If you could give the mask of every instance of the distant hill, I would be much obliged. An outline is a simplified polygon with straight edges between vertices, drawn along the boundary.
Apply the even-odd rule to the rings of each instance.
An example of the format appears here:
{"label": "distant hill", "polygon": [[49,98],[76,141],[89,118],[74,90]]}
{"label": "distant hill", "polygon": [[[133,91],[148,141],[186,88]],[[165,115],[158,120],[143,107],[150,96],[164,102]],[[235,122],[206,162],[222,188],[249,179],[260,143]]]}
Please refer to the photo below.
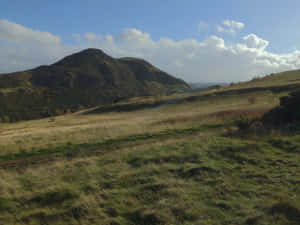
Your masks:
{"label": "distant hill", "polygon": [[227,83],[223,82],[197,82],[193,83],[189,83],[189,86],[192,88],[188,91],[191,92],[196,92],[204,90],[213,89],[226,86],[227,85],[228,85]]}
{"label": "distant hill", "polygon": [[0,119],[6,121],[13,121],[33,119],[62,114],[67,112],[101,104],[112,103],[121,99],[138,96],[160,95],[183,91],[189,89],[189,85],[182,80],[176,78],[160,70],[144,60],[135,58],[126,58],[116,59],[109,56],[99,49],[87,49],[78,53],[66,57],[58,62],[48,66],[43,66],[30,70],[26,71],[0,75]]}
{"label": "distant hill", "polygon": [[241,88],[264,87],[284,86],[295,85],[300,84],[300,70],[291,70],[293,71],[289,71],[278,73],[274,73],[261,77],[256,77],[251,80],[246,82],[233,83],[232,82],[230,86],[233,88]]}

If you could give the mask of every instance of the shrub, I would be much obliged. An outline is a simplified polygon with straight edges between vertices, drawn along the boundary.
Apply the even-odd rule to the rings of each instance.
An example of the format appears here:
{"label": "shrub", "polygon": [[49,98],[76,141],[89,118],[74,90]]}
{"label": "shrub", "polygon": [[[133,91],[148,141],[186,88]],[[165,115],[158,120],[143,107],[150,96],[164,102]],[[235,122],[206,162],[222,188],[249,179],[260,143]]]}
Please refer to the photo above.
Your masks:
{"label": "shrub", "polygon": [[9,123],[11,121],[9,117],[8,116],[4,116],[2,119],[3,122],[5,123]]}
{"label": "shrub", "polygon": [[251,119],[247,117],[242,117],[238,120],[236,120],[235,125],[237,126],[238,130],[238,135],[241,136],[252,136],[257,137],[258,135],[263,136],[269,133],[268,131],[261,120],[257,118]]}
{"label": "shrub", "polygon": [[252,120],[247,117],[241,117],[240,119],[236,120],[236,122],[235,123],[239,131],[244,130],[246,130],[250,128],[251,126]]}
{"label": "shrub", "polygon": [[248,98],[248,103],[251,104],[255,104],[257,102],[257,98],[254,96],[252,96]]}
{"label": "shrub", "polygon": [[269,113],[265,114],[264,118],[263,119],[265,124],[270,125],[275,127],[284,128],[290,125],[300,123],[300,91],[299,91],[291,93],[289,96],[285,96],[281,98],[280,99],[280,105],[271,110]]}

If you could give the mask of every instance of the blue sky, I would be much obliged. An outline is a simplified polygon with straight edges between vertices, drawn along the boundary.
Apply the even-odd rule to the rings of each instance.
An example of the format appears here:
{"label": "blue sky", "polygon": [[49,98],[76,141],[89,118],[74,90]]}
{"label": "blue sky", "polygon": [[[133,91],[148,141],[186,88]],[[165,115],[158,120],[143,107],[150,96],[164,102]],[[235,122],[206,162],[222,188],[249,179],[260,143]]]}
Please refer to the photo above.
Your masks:
{"label": "blue sky", "polygon": [[[15,69],[23,69],[43,63],[51,63],[53,60],[84,47],[107,47],[102,43],[84,39],[84,34],[91,33],[103,38],[107,35],[113,35],[116,44],[106,50],[115,57],[131,52],[129,46],[124,44],[124,38],[121,44],[117,41],[119,36],[127,29],[134,29],[150,36],[150,40],[161,46],[158,41],[165,37],[179,44],[185,40],[194,40],[200,44],[213,37],[217,37],[225,41],[225,47],[236,46],[246,37],[250,34],[254,34],[258,39],[269,41],[263,50],[267,54],[290,54],[300,49],[300,31],[299,27],[300,17],[300,0],[294,0],[250,0],[229,0],[225,1],[219,0],[202,1],[196,0],[166,0],[162,1],[154,0],[150,1],[134,0],[115,0],[105,1],[97,0],[59,1],[55,0],[49,1],[40,1],[36,0],[18,1],[14,0],[6,1],[1,0],[0,19],[11,23],[12,29],[7,25],[2,30],[2,36],[6,36],[1,39],[1,26],[0,30],[0,50],[25,52],[25,46],[20,44],[20,39],[15,43],[21,45],[17,48],[13,42],[14,38],[9,39],[7,34],[13,31],[14,23],[32,31],[47,32],[60,39],[62,49],[48,57],[44,56],[44,60],[33,62],[23,62],[19,55],[13,60],[21,65],[8,67],[5,60],[6,69],[1,69],[1,53],[0,57],[0,72],[9,72]],[[177,64],[178,68],[165,66],[165,61],[158,62],[153,57],[153,49],[147,52],[143,51],[136,52],[132,55],[146,58],[156,65],[183,78],[190,80],[211,81],[201,73],[198,78],[195,72],[188,69],[177,69],[184,66],[187,62],[177,57],[171,63]],[[260,75],[267,72],[278,71],[295,67],[286,67],[285,62],[281,61],[279,66],[261,69],[261,70],[253,68],[248,76],[234,77],[229,77],[230,70],[211,79],[223,81],[248,79],[251,75]],[[227,26],[224,21],[232,21],[243,24],[242,28],[238,28],[233,25]],[[33,49],[39,54],[45,54],[48,52],[38,52],[39,46],[33,47],[32,43],[28,45],[27,49]],[[222,68],[222,58],[215,61]],[[220,72],[212,68],[208,74]],[[7,50],[13,43],[14,49]],[[250,68],[242,67],[239,72]],[[194,44],[190,43],[186,48],[188,49]],[[218,26],[224,28],[220,33]],[[82,38],[75,38],[74,33]],[[118,44],[119,51],[114,50]],[[294,65],[298,68],[297,59]],[[298,57],[297,53],[293,58]],[[206,57],[202,53],[201,57]],[[290,58],[285,60],[290,62]]]}

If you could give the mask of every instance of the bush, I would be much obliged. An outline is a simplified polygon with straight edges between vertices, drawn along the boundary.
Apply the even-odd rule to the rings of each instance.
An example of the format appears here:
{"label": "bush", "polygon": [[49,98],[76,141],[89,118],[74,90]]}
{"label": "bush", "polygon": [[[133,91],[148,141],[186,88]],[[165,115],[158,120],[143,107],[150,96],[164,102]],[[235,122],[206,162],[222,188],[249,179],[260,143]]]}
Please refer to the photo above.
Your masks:
{"label": "bush", "polygon": [[248,98],[248,103],[251,104],[255,104],[257,102],[257,98],[254,96],[252,96]]}
{"label": "bush", "polygon": [[246,130],[250,128],[251,126],[252,120],[247,117],[243,118],[242,116],[240,119],[236,120],[236,122],[235,123],[239,131],[242,130]]}
{"label": "bush", "polygon": [[2,121],[5,123],[10,123],[11,120],[10,119],[8,116],[3,116]]}
{"label": "bush", "polygon": [[254,134],[255,138],[257,135],[265,136],[264,135],[268,134],[268,132],[260,118],[259,120],[258,118],[251,119],[247,117],[241,118],[235,122],[236,127],[237,125],[238,131],[238,135],[241,136],[253,136]]}
{"label": "bush", "polygon": [[270,112],[264,115],[263,119],[264,123],[270,126],[276,127],[279,128],[286,128],[291,125],[300,123],[300,91],[299,91],[291,93],[289,96],[285,96],[281,98],[280,99],[280,105],[271,110]]}

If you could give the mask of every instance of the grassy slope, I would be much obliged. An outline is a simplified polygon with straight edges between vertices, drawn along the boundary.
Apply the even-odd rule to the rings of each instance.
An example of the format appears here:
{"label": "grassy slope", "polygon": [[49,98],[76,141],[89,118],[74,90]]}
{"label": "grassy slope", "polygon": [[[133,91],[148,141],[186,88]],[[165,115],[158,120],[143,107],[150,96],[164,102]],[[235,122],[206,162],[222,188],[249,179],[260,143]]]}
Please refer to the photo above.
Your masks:
{"label": "grassy slope", "polygon": [[239,83],[232,85],[232,88],[242,88],[261,87],[281,86],[296,84],[296,85],[300,85],[300,70],[292,70],[294,71],[289,71],[276,74],[272,74],[261,78],[257,78],[252,80],[249,82]]}
{"label": "grassy slope", "polygon": [[[300,135],[289,136],[259,137],[244,139],[228,136],[228,130],[232,129],[232,121],[242,115],[251,117],[260,115],[266,110],[278,104],[278,98],[288,92],[286,88],[275,92],[269,89],[259,90],[248,89],[238,92],[230,92],[230,88],[189,95],[176,96],[175,104],[166,104],[153,108],[142,108],[134,110],[137,105],[152,101],[163,101],[167,99],[137,99],[111,106],[112,112],[104,112],[100,110],[57,117],[53,120],[48,119],[0,125],[0,224],[146,224],[266,224],[300,224],[300,165]],[[288,84],[288,80],[278,83],[274,81],[274,86]],[[252,96],[256,97],[255,103],[251,104],[247,100]],[[240,84],[240,87],[250,88],[252,84]]]}

